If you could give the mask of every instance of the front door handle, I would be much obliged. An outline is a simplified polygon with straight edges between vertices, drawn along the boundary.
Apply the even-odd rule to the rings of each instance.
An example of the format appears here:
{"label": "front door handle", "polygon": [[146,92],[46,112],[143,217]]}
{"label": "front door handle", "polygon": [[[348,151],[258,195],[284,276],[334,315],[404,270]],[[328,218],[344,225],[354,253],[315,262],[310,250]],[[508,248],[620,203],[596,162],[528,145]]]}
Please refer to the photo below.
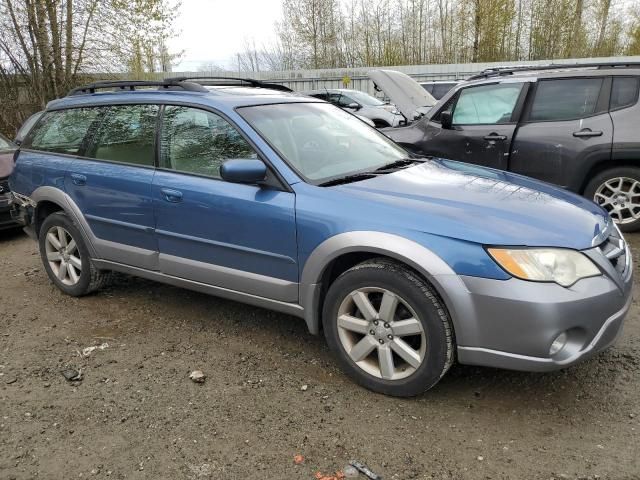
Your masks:
{"label": "front door handle", "polygon": [[604,132],[600,131],[593,131],[588,128],[572,133],[574,137],[582,138],[583,137],[593,137],[602,136]]}
{"label": "front door handle", "polygon": [[86,185],[87,178],[85,175],[74,173],[72,173],[71,176],[72,181],[75,185],[82,186]]}
{"label": "front door handle", "polygon": [[181,192],[177,190],[166,188],[161,188],[161,192],[165,201],[173,203],[177,203],[182,201],[183,196],[182,192]]}
{"label": "front door handle", "polygon": [[508,137],[504,135],[500,135],[496,133],[491,133],[491,134],[484,136],[484,140],[489,141],[505,141]]}

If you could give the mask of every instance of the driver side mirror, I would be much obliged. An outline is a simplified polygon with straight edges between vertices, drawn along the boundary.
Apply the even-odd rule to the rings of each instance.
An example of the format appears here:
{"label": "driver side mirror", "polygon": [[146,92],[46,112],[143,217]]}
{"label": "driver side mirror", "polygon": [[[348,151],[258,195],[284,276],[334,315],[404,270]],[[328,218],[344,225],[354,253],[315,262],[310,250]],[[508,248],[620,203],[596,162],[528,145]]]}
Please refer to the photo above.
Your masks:
{"label": "driver side mirror", "polygon": [[357,110],[361,109],[361,106],[357,103],[354,102],[347,105],[346,108],[352,109],[357,111]]}
{"label": "driver side mirror", "polygon": [[451,111],[449,110],[445,110],[440,113],[440,117],[441,123],[443,129],[451,129],[453,124],[453,115]]}
{"label": "driver side mirror", "polygon": [[231,159],[224,162],[220,168],[220,174],[223,180],[233,183],[248,184],[257,184],[262,182],[266,179],[267,169],[265,164],[261,160],[255,159]]}

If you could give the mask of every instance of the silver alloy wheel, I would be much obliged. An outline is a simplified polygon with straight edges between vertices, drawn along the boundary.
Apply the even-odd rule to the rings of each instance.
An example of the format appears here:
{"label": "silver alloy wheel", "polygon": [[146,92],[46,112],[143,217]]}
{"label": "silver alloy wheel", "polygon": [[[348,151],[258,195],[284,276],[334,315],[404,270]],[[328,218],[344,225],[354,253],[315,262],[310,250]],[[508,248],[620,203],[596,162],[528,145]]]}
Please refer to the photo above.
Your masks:
{"label": "silver alloy wheel", "polygon": [[68,231],[62,227],[58,226],[53,226],[48,231],[45,238],[45,250],[48,262],[54,275],[64,284],[70,286],[77,284],[80,278],[82,266],[78,248],[76,242]]}
{"label": "silver alloy wheel", "polygon": [[388,290],[375,287],[368,287],[355,290],[345,297],[339,308],[337,317],[338,335],[343,348],[356,365],[373,376],[387,380],[396,380],[408,377],[421,365],[425,358],[426,348],[426,335],[423,327],[413,309],[402,297]]}
{"label": "silver alloy wheel", "polygon": [[626,177],[615,177],[601,184],[594,193],[594,202],[607,210],[616,223],[621,224],[630,223],[640,219],[640,182],[634,179]]}

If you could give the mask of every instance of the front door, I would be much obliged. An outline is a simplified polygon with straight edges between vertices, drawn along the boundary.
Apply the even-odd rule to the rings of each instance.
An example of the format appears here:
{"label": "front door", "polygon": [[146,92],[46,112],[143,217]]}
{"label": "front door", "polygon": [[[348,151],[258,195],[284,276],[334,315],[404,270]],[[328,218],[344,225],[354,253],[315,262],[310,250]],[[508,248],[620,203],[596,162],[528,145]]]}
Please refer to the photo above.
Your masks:
{"label": "front door", "polygon": [[427,125],[424,143],[420,145],[425,153],[432,155],[500,169],[507,169],[511,142],[516,128],[519,112],[516,108],[522,93],[523,83],[495,83],[468,87],[461,90],[451,103],[443,108],[453,112],[453,124],[451,128],[443,128],[437,115]]}
{"label": "front door", "polygon": [[290,302],[297,301],[298,270],[295,219],[295,196],[291,192],[268,187],[230,183],[220,179],[220,166],[225,160],[233,158],[258,158],[256,151],[230,122],[218,114],[195,108],[179,106],[165,106],[162,124],[160,165],[153,182],[153,198],[160,258],[160,269],[165,274],[263,297]]}

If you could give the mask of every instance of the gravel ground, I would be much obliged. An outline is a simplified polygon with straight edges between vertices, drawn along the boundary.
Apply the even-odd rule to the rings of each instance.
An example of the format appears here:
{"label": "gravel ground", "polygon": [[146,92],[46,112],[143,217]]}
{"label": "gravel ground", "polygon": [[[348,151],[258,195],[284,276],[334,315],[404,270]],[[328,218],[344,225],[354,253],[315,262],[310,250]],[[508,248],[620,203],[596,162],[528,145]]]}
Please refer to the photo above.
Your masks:
{"label": "gravel ground", "polygon": [[[161,479],[312,479],[318,471],[328,474],[342,468],[351,458],[362,461],[385,479],[572,478],[640,479],[640,311],[635,301],[618,344],[594,359],[564,371],[546,374],[530,374],[456,365],[435,389],[415,399],[395,399],[372,393],[353,384],[338,369],[322,338],[310,335],[299,319],[135,278],[120,276],[112,287],[81,300],[62,295],[45,277],[34,243],[17,231],[0,235],[0,479],[144,478]],[[68,366],[82,371],[83,381],[69,383],[60,372]],[[202,385],[190,381],[189,372],[200,368],[208,377]],[[637,259],[640,248],[640,236],[629,236]],[[83,358],[82,348],[108,343]],[[302,464],[293,463],[296,454],[305,456]]]}

